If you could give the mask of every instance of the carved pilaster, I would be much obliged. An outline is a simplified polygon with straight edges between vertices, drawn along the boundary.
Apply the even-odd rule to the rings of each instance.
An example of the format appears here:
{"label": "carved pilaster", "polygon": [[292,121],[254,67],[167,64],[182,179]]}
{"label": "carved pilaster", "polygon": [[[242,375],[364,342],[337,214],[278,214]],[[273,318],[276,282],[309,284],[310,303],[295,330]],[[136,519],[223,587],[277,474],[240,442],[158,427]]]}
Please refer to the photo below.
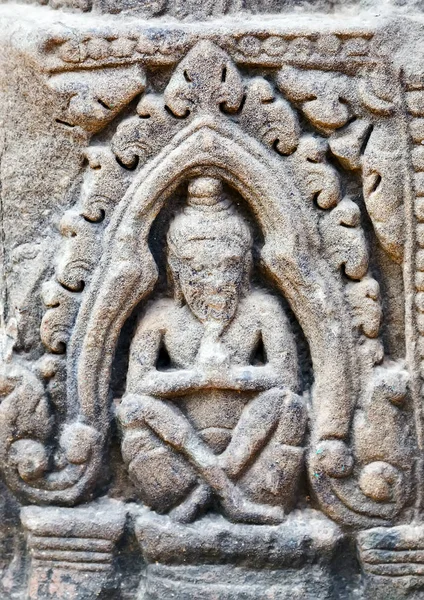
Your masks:
{"label": "carved pilaster", "polygon": [[27,595],[28,600],[49,600],[55,598],[74,600],[90,600],[96,598],[104,598],[106,594],[118,593],[120,578],[115,569],[114,558],[117,543],[123,534],[126,518],[126,510],[122,503],[115,501],[104,501],[73,509],[45,507],[27,507],[22,509],[21,516],[22,524],[27,534],[27,544],[31,562],[30,567]]}
{"label": "carved pilaster", "polygon": [[424,592],[424,527],[419,521],[408,525],[401,525],[391,528],[378,528],[369,530],[360,534],[359,539],[359,554],[365,575],[365,598],[383,600],[389,597],[415,599],[421,598]]}

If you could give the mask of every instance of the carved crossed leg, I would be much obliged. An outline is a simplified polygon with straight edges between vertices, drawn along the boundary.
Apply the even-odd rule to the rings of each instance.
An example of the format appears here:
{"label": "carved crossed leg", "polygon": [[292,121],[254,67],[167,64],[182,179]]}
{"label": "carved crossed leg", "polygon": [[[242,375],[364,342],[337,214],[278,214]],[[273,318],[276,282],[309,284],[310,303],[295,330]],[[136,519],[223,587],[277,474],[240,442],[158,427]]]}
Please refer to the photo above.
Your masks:
{"label": "carved crossed leg", "polygon": [[[209,489],[213,490],[228,518],[234,521],[269,523],[278,523],[284,519],[284,512],[281,507],[255,503],[246,499],[238,485],[230,477],[239,475],[245,466],[268,442],[271,436],[280,429],[293,429],[292,419],[284,419],[287,409],[294,406],[292,399],[294,394],[276,388],[259,394],[242,415],[229,447],[225,453],[217,457],[200,438],[195,430],[174,404],[149,396],[129,395],[124,398],[119,408],[119,417],[125,433],[122,449],[125,459],[129,464],[130,473],[134,476],[153,508],[164,512],[174,506],[176,500],[191,496],[183,509],[174,511],[175,516],[179,516],[184,520],[195,514],[196,508],[209,500]],[[166,471],[169,475],[159,480],[146,471],[152,468],[151,461],[145,460],[146,454],[161,459],[160,472]],[[302,413],[296,430],[301,429],[301,438],[304,431],[304,417]],[[286,426],[280,427],[281,420],[286,421]],[[159,502],[151,502],[160,494]],[[179,491],[174,489],[179,480]],[[182,454],[189,460],[184,461]]]}
{"label": "carved crossed leg", "polygon": [[234,429],[231,440],[225,451],[221,454],[219,458],[229,476],[234,479],[240,475],[252,457],[258,454],[271,438],[275,438],[279,443],[297,446],[302,443],[305,432],[306,422],[306,416],[302,399],[291,391],[278,388],[273,388],[259,394],[244,410],[238,423]]}

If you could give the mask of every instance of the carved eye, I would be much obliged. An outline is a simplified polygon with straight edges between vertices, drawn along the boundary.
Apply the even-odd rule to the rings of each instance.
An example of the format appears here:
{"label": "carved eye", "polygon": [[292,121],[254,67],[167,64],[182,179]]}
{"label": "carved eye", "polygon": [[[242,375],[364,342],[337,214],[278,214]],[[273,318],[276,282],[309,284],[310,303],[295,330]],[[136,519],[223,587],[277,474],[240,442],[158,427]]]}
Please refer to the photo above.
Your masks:
{"label": "carved eye", "polygon": [[224,270],[231,269],[237,267],[240,263],[241,262],[239,258],[233,258],[229,259],[220,266],[222,266]]}
{"label": "carved eye", "polygon": [[196,275],[200,272],[203,271],[204,267],[203,265],[199,263],[196,263],[191,265],[191,273]]}

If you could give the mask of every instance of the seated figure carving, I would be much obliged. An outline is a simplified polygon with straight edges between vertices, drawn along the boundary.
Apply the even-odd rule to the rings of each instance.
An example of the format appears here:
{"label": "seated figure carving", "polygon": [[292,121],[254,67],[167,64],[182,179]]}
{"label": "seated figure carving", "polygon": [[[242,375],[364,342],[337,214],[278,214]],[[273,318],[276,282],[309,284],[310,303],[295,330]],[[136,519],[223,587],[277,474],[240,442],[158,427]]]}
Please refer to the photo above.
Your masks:
{"label": "seated figure carving", "polygon": [[175,297],[150,300],[137,326],[131,346],[126,392],[117,411],[123,433],[122,452],[141,499],[151,508],[181,521],[190,521],[212,504],[233,522],[280,523],[295,502],[303,465],[303,443],[306,425],[306,412],[299,390],[296,343],[288,320],[278,299],[269,292],[251,285],[252,235],[246,222],[226,195],[218,179],[203,177],[189,182],[187,206],[171,221],[167,237],[169,273]]}

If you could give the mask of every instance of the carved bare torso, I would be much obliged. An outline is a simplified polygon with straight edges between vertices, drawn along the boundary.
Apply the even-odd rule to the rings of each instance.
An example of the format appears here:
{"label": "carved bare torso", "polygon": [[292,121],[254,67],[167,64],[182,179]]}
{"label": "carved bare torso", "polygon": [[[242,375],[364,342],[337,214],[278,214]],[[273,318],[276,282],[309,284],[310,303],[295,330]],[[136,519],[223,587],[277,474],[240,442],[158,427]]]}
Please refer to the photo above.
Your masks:
{"label": "carved bare torso", "polygon": [[[129,393],[156,393],[152,386],[158,383],[156,394],[160,395],[160,382],[178,376],[179,370],[197,372],[197,383],[194,375],[192,389],[175,390],[174,394],[185,394],[175,401],[202,436],[215,452],[223,451],[231,439],[231,431],[239,420],[244,407],[255,393],[271,387],[283,386],[295,391],[297,383],[296,372],[296,351],[286,318],[277,299],[262,290],[255,290],[247,297],[241,299],[235,316],[218,340],[208,339],[207,329],[193,314],[187,305],[178,308],[174,300],[165,299],[152,303],[139,323],[132,347],[127,388]],[[170,359],[168,364],[160,365],[157,361],[164,355]],[[207,378],[212,379],[208,387]]]}

